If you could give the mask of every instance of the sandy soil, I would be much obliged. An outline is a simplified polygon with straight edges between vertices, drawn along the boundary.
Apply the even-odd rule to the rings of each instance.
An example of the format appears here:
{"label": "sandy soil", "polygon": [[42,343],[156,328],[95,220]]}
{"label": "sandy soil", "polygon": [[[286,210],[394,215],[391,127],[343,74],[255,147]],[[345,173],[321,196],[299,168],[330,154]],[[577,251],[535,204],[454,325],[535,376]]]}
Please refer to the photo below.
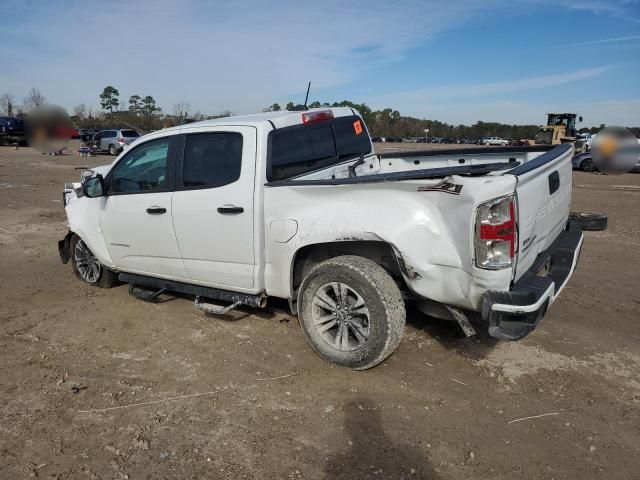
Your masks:
{"label": "sandy soil", "polygon": [[588,234],[579,269],[538,330],[520,343],[497,342],[484,336],[466,340],[455,326],[410,312],[407,333],[397,352],[381,366],[366,372],[353,372],[326,364],[307,347],[295,318],[289,315],[283,302],[272,302],[265,312],[241,310],[222,318],[197,313],[190,298],[165,296],[160,304],[143,303],[129,296],[125,286],[103,291],[83,285],[58,258],[56,242],[67,231],[61,201],[61,184],[77,179],[73,166],[107,164],[112,158],[47,157],[28,149],[2,148],[0,157],[0,478],[87,479],[219,478],[224,479],[415,479],[632,479],[640,472],[640,290],[640,175],[607,176],[575,172],[574,209],[609,213],[609,231]]}

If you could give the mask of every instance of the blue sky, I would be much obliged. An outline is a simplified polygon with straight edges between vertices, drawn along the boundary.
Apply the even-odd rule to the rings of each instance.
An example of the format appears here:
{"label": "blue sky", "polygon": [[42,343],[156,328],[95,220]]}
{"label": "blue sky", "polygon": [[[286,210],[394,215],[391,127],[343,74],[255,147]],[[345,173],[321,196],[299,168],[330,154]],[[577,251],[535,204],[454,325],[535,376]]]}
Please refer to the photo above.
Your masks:
{"label": "blue sky", "polygon": [[250,113],[276,102],[302,101],[307,80],[312,80],[311,101],[351,100],[366,103],[375,108],[392,107],[404,114],[456,123],[472,123],[478,120],[542,124],[546,111],[575,111],[584,116],[584,125],[614,124],[640,125],[640,0],[531,0],[451,1],[429,0],[363,1],[325,0],[321,2],[240,0],[209,2],[197,0],[177,1],[62,1],[0,0],[0,93],[11,93],[20,100],[32,86],[39,89],[49,101],[70,109],[81,103],[99,109],[98,95],[108,83],[119,89],[123,103],[133,94],[154,96],[164,111],[171,113],[175,102],[189,102],[192,111]]}

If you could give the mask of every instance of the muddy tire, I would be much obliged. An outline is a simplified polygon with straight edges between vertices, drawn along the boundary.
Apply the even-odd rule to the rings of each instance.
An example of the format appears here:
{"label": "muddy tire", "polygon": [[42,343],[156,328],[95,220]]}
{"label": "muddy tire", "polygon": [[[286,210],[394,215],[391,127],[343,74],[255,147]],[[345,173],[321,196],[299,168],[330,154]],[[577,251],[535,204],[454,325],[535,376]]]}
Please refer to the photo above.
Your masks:
{"label": "muddy tire", "polygon": [[304,335],[314,351],[327,361],[345,367],[362,370],[374,367],[390,356],[398,346],[404,333],[406,317],[405,306],[399,288],[389,274],[379,265],[368,259],[356,256],[340,256],[323,262],[313,268],[303,281],[298,294],[299,319]]}
{"label": "muddy tire", "polygon": [[82,281],[91,285],[102,288],[110,288],[119,284],[115,273],[102,266],[81,238],[77,235],[73,235],[70,242],[69,252],[72,265],[75,275]]}
{"label": "muddy tire", "polygon": [[595,213],[579,212],[570,212],[569,219],[575,221],[579,223],[583,231],[602,231],[607,229],[608,223],[608,219],[607,215]]}

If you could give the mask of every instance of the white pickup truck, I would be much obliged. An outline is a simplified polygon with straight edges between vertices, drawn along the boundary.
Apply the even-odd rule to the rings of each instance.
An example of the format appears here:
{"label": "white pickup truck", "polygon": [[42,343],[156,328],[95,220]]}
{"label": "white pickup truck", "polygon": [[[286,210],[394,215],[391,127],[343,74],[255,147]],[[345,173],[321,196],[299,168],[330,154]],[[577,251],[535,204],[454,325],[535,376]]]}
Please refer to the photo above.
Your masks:
{"label": "white pickup truck", "polygon": [[505,146],[509,145],[509,141],[506,140],[499,137],[487,137],[482,139],[482,144],[486,146]]}
{"label": "white pickup truck", "polygon": [[569,220],[572,180],[570,145],[490,149],[479,147],[461,150],[376,155],[362,117],[350,107],[266,113],[217,119],[162,130],[140,137],[110,165],[88,172],[83,182],[69,185],[64,194],[70,233],[58,243],[62,261],[71,261],[76,275],[83,281],[102,287],[129,282],[132,295],[148,300],[167,290],[194,295],[197,308],[220,315],[238,306],[266,307],[267,297],[287,298],[312,348],[326,360],[355,369],[371,368],[386,359],[400,343],[405,327],[405,302],[412,302],[429,315],[456,320],[468,336],[483,327],[495,338],[520,339],[533,330],[559,295],[575,268],[583,241],[580,222]]}

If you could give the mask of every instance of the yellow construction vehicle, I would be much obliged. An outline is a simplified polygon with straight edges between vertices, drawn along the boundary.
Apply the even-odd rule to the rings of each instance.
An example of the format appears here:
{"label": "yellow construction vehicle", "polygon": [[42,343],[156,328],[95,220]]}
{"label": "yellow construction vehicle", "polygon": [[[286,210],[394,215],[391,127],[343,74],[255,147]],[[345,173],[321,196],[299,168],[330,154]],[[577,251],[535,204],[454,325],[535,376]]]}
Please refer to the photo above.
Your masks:
{"label": "yellow construction vehicle", "polygon": [[[573,113],[547,113],[548,119],[546,126],[540,128],[536,134],[535,141],[536,144],[556,145],[564,143],[573,143],[576,139],[576,120],[577,114]],[[577,121],[582,122],[582,117],[580,116]]]}

